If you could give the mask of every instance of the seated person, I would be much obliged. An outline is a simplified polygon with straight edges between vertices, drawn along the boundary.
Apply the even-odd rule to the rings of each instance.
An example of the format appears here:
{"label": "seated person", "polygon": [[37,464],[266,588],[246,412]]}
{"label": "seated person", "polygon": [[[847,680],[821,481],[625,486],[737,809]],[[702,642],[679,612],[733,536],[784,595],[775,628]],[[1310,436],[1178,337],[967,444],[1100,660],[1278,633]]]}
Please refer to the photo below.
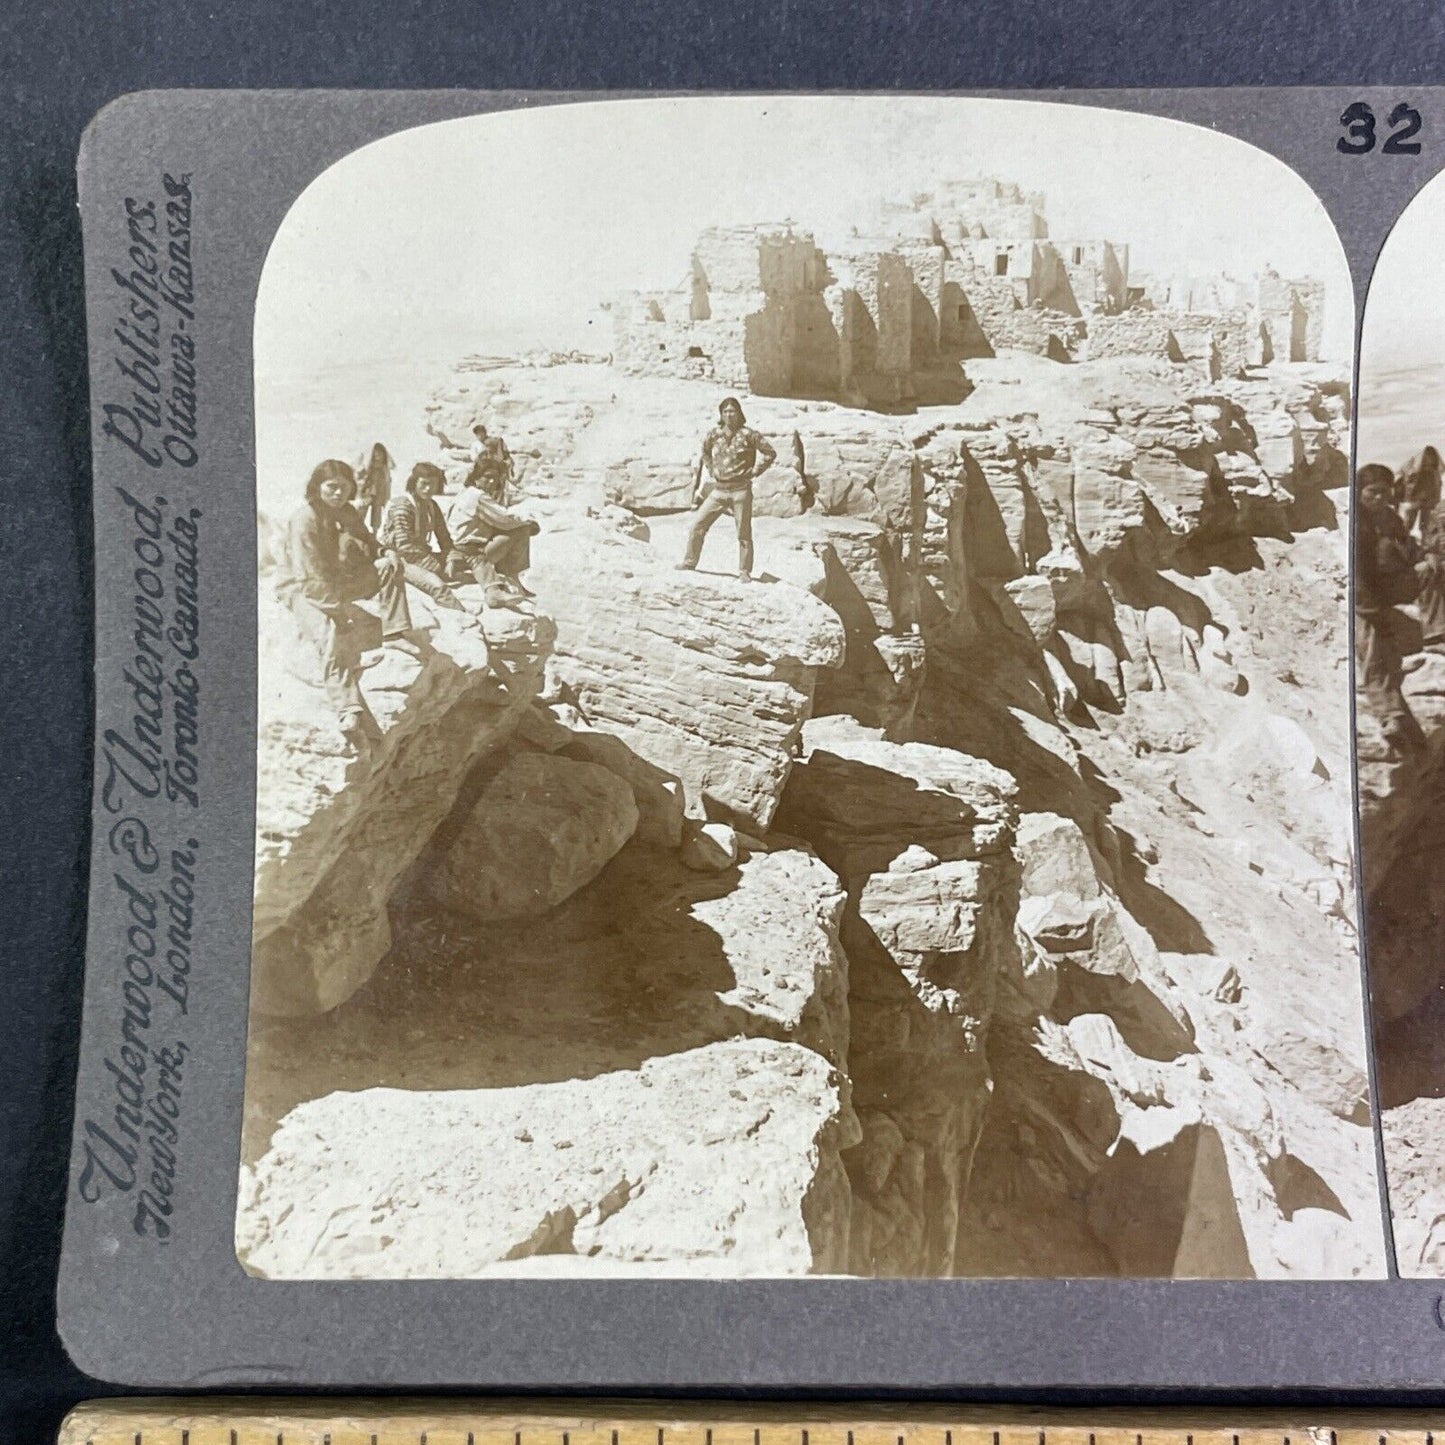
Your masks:
{"label": "seated person", "polygon": [[417,462],[405,484],[405,492],[388,502],[378,535],[380,545],[396,552],[404,564],[406,581],[445,607],[460,609],[461,604],[447,582],[445,564],[453,549],[453,543],[440,507],[434,499],[444,490],[445,477],[441,469],[432,463]]}
{"label": "seated person", "polygon": [[1423,735],[1403,696],[1404,656],[1418,645],[1419,634],[1410,618],[1398,609],[1419,599],[1421,575],[1419,547],[1393,506],[1395,479],[1389,468],[1375,463],[1359,468],[1355,482],[1358,501],[1356,538],[1355,639],[1357,655],[1356,681],[1362,710],[1374,716],[1390,749],[1403,751],[1423,744]]}
{"label": "seated person", "polygon": [[505,488],[515,474],[513,459],[505,441],[500,437],[491,437],[485,424],[479,423],[473,427],[473,439],[468,452],[469,465],[474,468],[483,458],[487,458],[493,465],[504,469],[506,474],[498,501],[506,502]]}
{"label": "seated person", "polygon": [[1445,502],[1437,501],[1432,508],[1421,516],[1422,538],[1414,570],[1419,586],[1416,599],[1424,646],[1438,653],[1445,649]]}
{"label": "seated person", "polygon": [[1426,523],[1442,498],[1442,461],[1439,451],[1433,446],[1427,446],[1404,464],[1395,480],[1394,495],[1407,534],[1418,527],[1423,538]]}
{"label": "seated person", "polygon": [[402,559],[379,546],[351,504],[356,494],[355,474],[349,464],[332,458],[318,465],[307,482],[304,501],[289,519],[277,591],[294,616],[304,639],[315,649],[327,695],[338,710],[340,729],[355,745],[380,734],[359,687],[361,639],[368,618],[354,603],[375,597],[380,606],[383,643],[416,657],[419,653],[406,600]]}
{"label": "seated person", "polygon": [[450,522],[454,549],[447,561],[448,576],[455,576],[468,570],[486,590],[486,605],[492,607],[512,605],[517,599],[534,596],[520,581],[520,574],[530,566],[530,538],[540,531],[539,525],[508,510],[498,499],[506,482],[507,467],[485,454],[469,471],[464,487],[452,507]]}

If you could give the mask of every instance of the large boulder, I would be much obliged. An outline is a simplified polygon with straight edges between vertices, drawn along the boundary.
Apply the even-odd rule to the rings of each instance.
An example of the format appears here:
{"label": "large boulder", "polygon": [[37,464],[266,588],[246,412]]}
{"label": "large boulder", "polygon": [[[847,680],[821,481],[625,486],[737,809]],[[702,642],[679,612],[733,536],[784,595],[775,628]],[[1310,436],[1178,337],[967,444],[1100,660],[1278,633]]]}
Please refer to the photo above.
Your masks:
{"label": "large boulder", "polygon": [[591,881],[637,829],[639,814],[630,784],[604,767],[536,751],[513,756],[487,785],[452,840],[447,857],[447,903],[452,909],[483,921],[532,915],[548,911]]}
{"label": "large boulder", "polygon": [[556,630],[544,614],[490,611],[479,620],[461,612],[431,613],[418,593],[411,593],[414,619],[427,625],[428,641],[420,660],[390,651],[362,675],[362,690],[381,731],[379,741],[360,755],[338,736],[336,715],[320,687],[293,666],[301,648],[289,616],[264,584],[261,596],[255,898],[253,920],[252,1007],[262,1014],[310,1014],[332,1009],[364,985],[392,943],[387,903],[455,802],[469,769],[507,742],[538,692]]}
{"label": "large boulder", "polygon": [[271,1279],[450,1279],[510,1275],[654,1275],[670,1273],[771,1276],[840,1272],[847,1261],[848,1186],[838,1153],[857,1136],[839,1075],[823,1057],[797,1044],[742,1038],[652,1059],[637,1068],[589,1078],[490,1090],[369,1090],[330,1094],[299,1105],[283,1121],[267,1154],[243,1175],[235,1245],[247,1271]]}
{"label": "large boulder", "polygon": [[557,681],[588,726],[620,737],[637,757],[681,781],[691,813],[740,823],[754,831],[766,829],[777,806],[803,722],[810,712],[817,673],[842,663],[845,632],[835,612],[804,590],[783,582],[745,584],[732,576],[674,571],[667,553],[589,518],[558,514],[528,578],[548,612],[557,618],[559,641],[553,665]]}

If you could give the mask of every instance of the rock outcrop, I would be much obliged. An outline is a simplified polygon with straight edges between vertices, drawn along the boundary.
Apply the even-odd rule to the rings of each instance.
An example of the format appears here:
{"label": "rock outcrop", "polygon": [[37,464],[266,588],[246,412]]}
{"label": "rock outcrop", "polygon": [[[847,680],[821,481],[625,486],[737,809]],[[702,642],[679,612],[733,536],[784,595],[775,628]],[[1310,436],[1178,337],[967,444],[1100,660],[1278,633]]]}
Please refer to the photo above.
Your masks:
{"label": "rock outcrop", "polygon": [[[321,1259],[330,1278],[474,1278],[513,1274],[662,1274],[787,1275],[843,1268],[835,1246],[848,1210],[848,1186],[838,1159],[845,1109],[836,1074],[818,1054],[798,1045],[754,1039],[720,1043],[647,1061],[638,1070],[522,1087],[441,1091],[382,1089],[329,1094],[296,1107],[278,1131],[262,1172],[241,1200],[238,1247],[251,1270],[278,1278],[305,1277]],[[324,1144],[327,1168],[317,1169],[318,1146]]]}
{"label": "rock outcrop", "polygon": [[555,631],[547,617],[498,610],[477,618],[460,612],[433,613],[413,592],[414,615],[429,623],[430,644],[420,660],[388,650],[361,677],[364,694],[382,733],[379,743],[360,757],[338,734],[335,714],[314,679],[292,673],[297,660],[309,656],[262,574],[255,899],[253,922],[252,1008],[262,1014],[319,1014],[344,1001],[367,980],[392,943],[387,901],[436,829],[450,814],[470,768],[506,742],[540,687]]}
{"label": "rock outcrop", "polygon": [[806,758],[789,782],[781,824],[807,837],[849,890],[841,937],[849,959],[850,1072],[864,1137],[845,1157],[855,1194],[849,1270],[860,1274],[945,1276],[957,1273],[959,1213],[991,1086],[984,1044],[1001,977],[1018,971],[1013,921],[1018,909],[1018,866],[1013,851],[1013,779],[985,763],[948,749],[883,741],[842,716],[812,722],[805,734]]}
{"label": "rock outcrop", "polygon": [[553,513],[553,550],[536,564],[529,578],[544,608],[557,621],[558,639],[551,666],[555,687],[588,726],[618,738],[647,763],[679,780],[691,811],[765,830],[771,821],[820,669],[837,667],[843,659],[844,632],[835,613],[810,593],[675,572],[672,558],[603,520]]}
{"label": "rock outcrop", "polygon": [[[447,465],[478,417],[506,436],[518,461],[517,502],[543,522],[530,579],[539,602],[504,695],[482,682],[484,662],[412,681],[417,743],[296,799],[285,851],[262,838],[267,927],[327,980],[326,1047],[303,1045],[302,1022],[274,1018],[253,1036],[239,1246],[248,1269],[277,1277],[427,1277],[542,1272],[1353,1277],[1383,1270],[1352,895],[1342,471],[1348,392],[1328,368],[1295,364],[1216,381],[1183,362],[970,360],[967,400],[901,417],[782,397],[744,399],[780,459],[759,485],[757,581],[738,581],[728,519],[711,533],[699,572],[678,573],[697,446],[719,398],[705,381],[634,375],[582,358],[464,364],[427,413]],[[403,834],[349,833],[422,774],[437,773],[439,806]],[[429,726],[457,712],[474,730]]]}
{"label": "rock outcrop", "polygon": [[482,921],[540,915],[558,905],[592,880],[635,832],[639,815],[630,785],[605,767],[541,753],[519,753],[504,763],[458,826],[447,851],[445,905],[457,912]]}

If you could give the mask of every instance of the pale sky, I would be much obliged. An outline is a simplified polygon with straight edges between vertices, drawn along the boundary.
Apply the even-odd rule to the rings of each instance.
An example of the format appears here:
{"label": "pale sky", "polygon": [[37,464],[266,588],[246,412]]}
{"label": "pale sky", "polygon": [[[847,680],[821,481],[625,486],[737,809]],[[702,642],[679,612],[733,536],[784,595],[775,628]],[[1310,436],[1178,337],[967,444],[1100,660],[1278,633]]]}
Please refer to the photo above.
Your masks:
{"label": "pale sky", "polygon": [[1393,369],[1405,367],[1445,366],[1445,174],[1431,180],[1412,201],[1391,230],[1370,282],[1365,310],[1361,359],[1363,369]]}
{"label": "pale sky", "polygon": [[1445,412],[1445,255],[1442,251],[1442,230],[1445,226],[1445,175],[1429,182],[1404,211],[1387,238],[1369,285],[1365,304],[1358,412],[1358,455],[1361,462],[1382,462],[1395,468],[1427,444],[1442,445],[1442,416]]}
{"label": "pale sky", "polygon": [[1098,109],[1027,101],[885,97],[744,97],[594,102],[462,119],[405,131],[360,149],[322,174],[295,203],[273,244],[262,279],[256,325],[258,373],[299,376],[332,363],[394,362],[399,355],[444,359],[473,351],[508,354],[535,346],[609,351],[612,336],[596,304],[621,290],[670,287],[683,277],[697,233],[710,224],[789,220],[824,237],[866,214],[881,199],[929,189],[938,180],[993,176],[1046,192],[1051,235],[1127,242],[1135,271],[1250,276],[1270,263],[1285,275],[1316,275],[1327,283],[1326,348],[1332,356],[1349,356],[1353,309],[1344,254],[1323,206],[1284,164],[1238,140],[1178,122]]}

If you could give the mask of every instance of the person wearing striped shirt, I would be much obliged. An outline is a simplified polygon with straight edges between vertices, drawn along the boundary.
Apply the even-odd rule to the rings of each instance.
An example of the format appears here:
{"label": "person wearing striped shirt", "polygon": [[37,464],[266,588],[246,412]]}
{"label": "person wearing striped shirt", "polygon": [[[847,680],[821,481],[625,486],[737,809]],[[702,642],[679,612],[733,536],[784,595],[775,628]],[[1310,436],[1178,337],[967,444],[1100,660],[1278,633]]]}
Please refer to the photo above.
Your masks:
{"label": "person wearing striped shirt", "polygon": [[440,468],[433,463],[417,462],[405,484],[405,490],[388,502],[377,534],[379,543],[399,554],[405,569],[405,580],[444,607],[461,610],[461,605],[447,581],[447,560],[454,551],[454,545],[440,507],[435,499],[444,489],[445,477]]}

